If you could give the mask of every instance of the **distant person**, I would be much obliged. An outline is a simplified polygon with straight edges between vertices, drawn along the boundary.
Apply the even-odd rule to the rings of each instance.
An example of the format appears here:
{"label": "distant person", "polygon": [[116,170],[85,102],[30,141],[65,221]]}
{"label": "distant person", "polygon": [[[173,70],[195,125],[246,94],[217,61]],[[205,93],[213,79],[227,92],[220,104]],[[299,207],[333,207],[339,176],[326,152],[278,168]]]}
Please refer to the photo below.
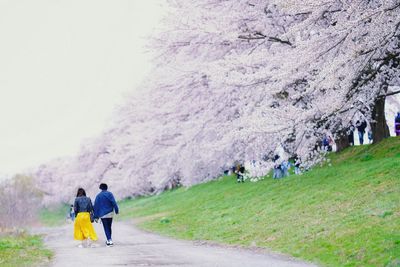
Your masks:
{"label": "distant person", "polygon": [[354,144],[354,132],[355,128],[351,123],[347,131],[348,141],[350,146],[353,146]]}
{"label": "distant person", "polygon": [[327,136],[325,135],[322,141],[322,150],[324,151],[328,151],[329,147],[329,141]]}
{"label": "distant person", "polygon": [[364,141],[365,130],[367,126],[367,124],[365,120],[361,121],[363,122],[358,121],[356,122],[357,132],[358,130],[359,141],[360,145],[363,145]]}
{"label": "distant person", "polygon": [[282,160],[281,167],[282,177],[286,177],[289,176],[290,162],[288,160],[284,160],[283,162]]}
{"label": "distant person", "polygon": [[106,183],[101,183],[99,187],[101,191],[96,197],[94,205],[94,215],[95,219],[100,218],[103,226],[107,241],[105,245],[109,247],[114,245],[112,238],[112,224],[114,215],[119,213],[119,208],[112,193],[108,191],[108,187]]}
{"label": "distant person", "polygon": [[324,137],[322,141],[322,150],[327,152],[331,152],[333,147],[333,143],[334,143],[331,136],[327,135],[324,135]]}
{"label": "distant person", "polygon": [[239,183],[243,183],[244,181],[244,176],[245,168],[242,164],[238,164],[236,167],[235,174],[236,172],[237,178],[237,182]]}
{"label": "distant person", "polygon": [[282,174],[281,165],[280,157],[279,155],[275,155],[273,159],[274,165],[273,175],[273,179],[278,179],[282,178]]}
{"label": "distant person", "polygon": [[294,171],[296,175],[302,174],[301,173],[300,167],[301,165],[301,161],[299,157],[297,155],[294,160],[295,171],[294,169]]}
{"label": "distant person", "polygon": [[239,174],[241,175],[241,179],[243,183],[244,181],[245,169],[244,165],[240,165],[242,166],[239,168]]}
{"label": "distant person", "polygon": [[69,219],[72,221],[74,221],[75,218],[74,205],[71,204],[70,206],[69,213]]}
{"label": "distant person", "polygon": [[396,136],[400,136],[400,112],[398,112],[396,117],[395,118],[395,132]]}
{"label": "distant person", "polygon": [[370,145],[373,141],[373,134],[372,129],[369,129],[368,132],[368,138]]}
{"label": "distant person", "polygon": [[89,214],[93,212],[93,206],[90,198],[86,196],[86,191],[82,188],[78,188],[77,195],[74,204],[74,213],[76,216],[74,226],[74,239],[82,241],[82,243],[77,247],[85,247],[85,241],[87,246],[95,247],[95,244],[89,241],[96,241],[98,238],[91,221],[91,215]]}

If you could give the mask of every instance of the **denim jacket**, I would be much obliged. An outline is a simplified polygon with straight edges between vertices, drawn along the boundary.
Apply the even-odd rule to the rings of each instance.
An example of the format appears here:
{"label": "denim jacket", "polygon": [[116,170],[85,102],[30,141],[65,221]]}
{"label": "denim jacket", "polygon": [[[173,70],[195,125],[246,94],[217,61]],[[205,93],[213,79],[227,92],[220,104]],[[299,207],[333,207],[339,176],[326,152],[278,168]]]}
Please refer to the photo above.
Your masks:
{"label": "denim jacket", "polygon": [[119,209],[114,197],[112,193],[106,190],[102,190],[96,197],[94,207],[94,217],[96,218],[100,218],[105,215],[113,211],[117,214],[119,213]]}
{"label": "denim jacket", "polygon": [[92,212],[93,210],[93,206],[90,198],[85,196],[80,196],[82,197],[76,197],[74,204],[74,208],[75,214],[76,215],[80,212]]}

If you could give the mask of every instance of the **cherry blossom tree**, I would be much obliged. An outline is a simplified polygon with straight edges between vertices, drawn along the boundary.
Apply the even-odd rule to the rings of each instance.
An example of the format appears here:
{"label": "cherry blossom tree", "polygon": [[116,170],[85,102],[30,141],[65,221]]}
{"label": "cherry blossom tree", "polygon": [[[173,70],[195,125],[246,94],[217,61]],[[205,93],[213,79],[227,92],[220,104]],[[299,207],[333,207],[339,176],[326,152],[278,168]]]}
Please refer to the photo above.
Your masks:
{"label": "cherry blossom tree", "polygon": [[[83,180],[89,187],[100,181],[109,181],[117,186],[121,197],[153,193],[182,184],[190,185],[215,178],[236,162],[255,160],[262,163],[263,175],[270,169],[272,156],[283,149],[286,157],[299,155],[306,164],[313,164],[319,157],[315,148],[324,134],[332,134],[340,150],[348,145],[346,130],[360,116],[370,121],[376,142],[388,136],[384,112],[385,97],[399,92],[392,87],[400,84],[399,70],[400,34],[400,1],[391,0],[349,1],[334,0],[312,1],[247,0],[243,1],[211,0],[194,1],[170,0],[169,14],[149,44],[149,49],[156,52],[154,70],[138,92],[131,95],[117,113],[114,124],[101,136],[83,147],[78,157],[67,164],[68,168],[53,168],[52,175],[66,178],[72,186]],[[43,173],[50,168],[51,164],[42,166]]]}

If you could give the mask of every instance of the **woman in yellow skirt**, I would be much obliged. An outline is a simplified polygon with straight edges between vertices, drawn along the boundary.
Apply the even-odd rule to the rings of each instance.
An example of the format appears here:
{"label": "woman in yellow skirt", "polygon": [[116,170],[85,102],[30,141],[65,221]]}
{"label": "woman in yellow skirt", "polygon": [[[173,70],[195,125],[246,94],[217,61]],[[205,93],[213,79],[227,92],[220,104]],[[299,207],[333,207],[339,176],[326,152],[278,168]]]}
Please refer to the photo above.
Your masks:
{"label": "woman in yellow skirt", "polygon": [[98,237],[91,222],[90,215],[93,211],[93,206],[90,198],[86,196],[86,191],[82,188],[78,188],[77,195],[74,204],[74,209],[76,216],[74,224],[74,239],[82,241],[82,244],[79,245],[79,247],[84,247],[86,242],[86,246],[95,247],[94,243],[89,242],[92,241],[97,241]]}

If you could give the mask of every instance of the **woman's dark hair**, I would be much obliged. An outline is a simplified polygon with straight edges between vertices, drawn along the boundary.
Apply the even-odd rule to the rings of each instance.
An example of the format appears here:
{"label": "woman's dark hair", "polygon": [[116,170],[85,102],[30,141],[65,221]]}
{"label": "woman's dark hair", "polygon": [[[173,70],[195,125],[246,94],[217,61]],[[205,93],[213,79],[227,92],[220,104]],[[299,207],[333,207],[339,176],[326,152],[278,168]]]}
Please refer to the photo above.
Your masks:
{"label": "woman's dark hair", "polygon": [[84,189],[83,188],[79,188],[77,192],[77,197],[86,196],[86,193]]}
{"label": "woman's dark hair", "polygon": [[107,190],[108,188],[107,184],[103,183],[101,183],[99,187],[99,189],[103,190]]}

